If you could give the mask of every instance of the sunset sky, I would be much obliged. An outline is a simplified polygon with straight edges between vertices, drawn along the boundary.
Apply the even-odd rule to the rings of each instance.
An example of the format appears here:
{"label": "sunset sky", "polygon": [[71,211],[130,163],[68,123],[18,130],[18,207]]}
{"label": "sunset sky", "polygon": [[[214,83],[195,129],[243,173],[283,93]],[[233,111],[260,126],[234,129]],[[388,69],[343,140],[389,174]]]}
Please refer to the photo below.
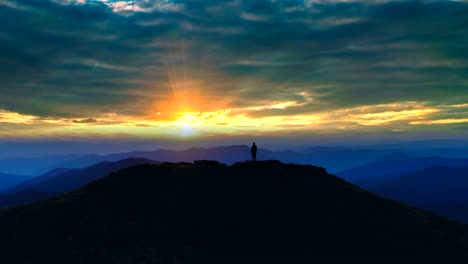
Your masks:
{"label": "sunset sky", "polygon": [[302,0],[140,0],[128,1],[92,0],[0,0],[0,139],[19,138],[203,138],[223,136],[262,135],[341,135],[434,135],[440,138],[459,138],[468,135],[468,1]]}

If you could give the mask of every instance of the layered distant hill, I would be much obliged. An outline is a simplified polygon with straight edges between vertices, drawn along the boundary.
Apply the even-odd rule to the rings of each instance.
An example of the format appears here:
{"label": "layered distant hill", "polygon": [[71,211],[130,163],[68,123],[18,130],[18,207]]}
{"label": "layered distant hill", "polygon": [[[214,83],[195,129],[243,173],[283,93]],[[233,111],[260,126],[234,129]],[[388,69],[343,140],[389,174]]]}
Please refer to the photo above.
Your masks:
{"label": "layered distant hill", "polygon": [[450,218],[459,220],[468,223],[468,167],[459,168],[439,167],[430,167],[418,171],[403,175],[390,179],[370,188],[371,190],[388,197],[422,208],[432,211]]}
{"label": "layered distant hill", "polygon": [[439,157],[410,157],[403,153],[393,153],[383,157],[364,165],[351,169],[335,173],[339,176],[353,183],[366,188],[371,188],[398,176],[434,166],[455,167],[468,167],[468,159],[445,158]]}
{"label": "layered distant hill", "polygon": [[[246,145],[235,145],[210,148],[193,148],[182,151],[167,150],[145,151],[138,151],[105,155],[86,155],[60,163],[56,167],[74,168],[92,165],[102,161],[116,161],[132,157],[143,158],[165,162],[192,162],[199,159],[212,160],[218,160],[224,163],[229,164],[250,159],[250,147]],[[307,148],[302,152],[291,151],[287,150],[283,151],[271,151],[266,149],[260,148],[257,155],[260,160],[279,160],[284,162],[304,164],[313,164],[325,167],[330,171],[334,171],[341,170],[364,164],[373,160],[377,157],[390,153],[389,151],[383,150],[349,149],[345,148],[321,147]]]}
{"label": "layered distant hill", "polygon": [[327,168],[327,170],[331,172],[335,172],[363,165],[385,155],[387,155],[393,152],[392,150],[382,150],[359,148],[330,147],[329,147],[312,147],[307,149],[303,152],[308,158],[309,164],[314,165],[318,165]]}
{"label": "layered distant hill", "polygon": [[80,155],[54,155],[50,156],[44,156],[38,157],[34,156],[30,157],[16,157],[0,159],[0,172],[5,173],[17,175],[27,175],[31,177],[43,174],[53,169],[60,167],[60,165],[69,161],[74,160],[82,156]]}
{"label": "layered distant hill", "polygon": [[[55,168],[63,167],[72,168],[83,168],[97,163],[101,161],[116,161],[131,157],[137,157],[167,161],[179,161],[175,156],[186,157],[191,162],[200,157],[193,157],[183,152],[192,152],[193,148],[182,151],[166,151],[162,150],[146,151],[137,151],[127,152],[128,148],[143,149],[147,150],[152,146],[156,146],[156,142],[109,142],[105,143],[99,142],[60,142],[38,142],[0,143],[0,173],[36,176],[41,175]],[[319,165],[334,173],[363,165],[385,155],[395,152],[401,152],[411,156],[433,156],[449,158],[468,158],[468,141],[458,140],[439,140],[407,141],[399,143],[390,143],[377,145],[353,146],[351,141],[343,145],[315,146],[307,146],[292,145],[288,146],[287,142],[278,141],[274,144],[258,141],[258,146],[271,154],[260,159],[273,159],[304,164]],[[247,149],[247,153],[238,152],[234,159],[232,155],[228,159],[220,161],[228,164],[249,159],[249,153]],[[231,146],[216,147],[195,148],[200,152],[221,151],[230,151]],[[95,155],[91,153],[121,153],[113,155]],[[160,152],[157,157],[151,157],[150,153]],[[93,155],[83,155],[88,152]],[[230,144],[227,140],[224,144]],[[240,146],[232,146],[234,149]],[[121,156],[115,159],[115,155]],[[248,148],[245,144],[241,146]]]}
{"label": "layered distant hill", "polygon": [[160,162],[139,158],[130,158],[114,162],[101,162],[95,165],[81,169],[65,169],[63,168],[55,169],[43,175],[24,182],[4,190],[0,195],[0,206],[9,206],[31,202],[46,198],[55,195],[77,189],[88,183],[108,175],[109,174],[131,166],[142,164],[154,164]]}
{"label": "layered distant hill", "polygon": [[[468,151],[461,142],[441,141],[431,141],[400,144],[379,145],[362,147],[326,146],[306,147],[293,150],[272,151],[267,149],[260,144],[258,158],[264,160],[273,159],[293,163],[316,165],[324,167],[330,172],[334,173],[361,166],[383,156],[396,152],[401,152],[411,156],[433,156],[449,158],[468,158]],[[103,161],[113,162],[133,157],[170,162],[177,162],[181,161],[190,162],[199,159],[215,159],[227,164],[250,159],[249,145],[226,146],[205,148],[195,148],[179,151],[162,149],[151,151],[136,151],[104,155],[84,155],[78,154],[62,155],[0,158],[0,173],[27,175],[34,176],[41,175],[56,168],[84,168]]]}
{"label": "layered distant hill", "polygon": [[10,174],[0,173],[0,191],[20,183],[31,178],[30,176],[16,175]]}
{"label": "layered distant hill", "polygon": [[392,153],[367,164],[356,168],[337,173],[341,177],[364,188],[390,198],[422,208],[447,217],[468,223],[468,159],[459,159],[435,157],[411,157],[401,153]]}
{"label": "layered distant hill", "polygon": [[238,163],[228,166],[214,162],[144,165],[128,168],[96,181],[75,192],[34,204],[0,211],[0,263],[142,263],[312,263],[466,263],[468,259],[468,231],[466,226],[372,194],[327,173],[324,169],[312,166],[289,165],[274,161]]}

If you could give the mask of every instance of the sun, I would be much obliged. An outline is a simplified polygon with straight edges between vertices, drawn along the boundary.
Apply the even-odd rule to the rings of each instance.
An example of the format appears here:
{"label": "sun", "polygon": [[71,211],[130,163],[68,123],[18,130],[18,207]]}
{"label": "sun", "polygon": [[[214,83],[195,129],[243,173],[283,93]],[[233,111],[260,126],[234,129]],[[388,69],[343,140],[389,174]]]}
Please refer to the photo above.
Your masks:
{"label": "sun", "polygon": [[196,132],[193,127],[189,124],[186,124],[181,127],[181,135],[185,137],[192,136]]}
{"label": "sun", "polygon": [[194,135],[197,131],[196,128],[204,123],[202,119],[200,117],[200,113],[196,112],[183,112],[179,113],[179,118],[177,119],[175,123],[181,128],[181,135],[185,137]]}

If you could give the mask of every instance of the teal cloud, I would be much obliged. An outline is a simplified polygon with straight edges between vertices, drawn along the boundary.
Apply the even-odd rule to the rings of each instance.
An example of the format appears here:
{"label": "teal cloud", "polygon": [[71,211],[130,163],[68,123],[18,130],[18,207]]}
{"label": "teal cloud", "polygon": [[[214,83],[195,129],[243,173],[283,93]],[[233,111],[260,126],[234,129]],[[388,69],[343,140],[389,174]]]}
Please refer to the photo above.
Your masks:
{"label": "teal cloud", "polygon": [[[351,2],[329,1],[292,1],[249,0],[239,1],[190,0],[184,1],[134,1],[140,9],[119,12],[101,1],[90,1],[86,4],[70,1],[67,5],[47,0],[0,1],[0,109],[42,116],[62,116],[83,118],[109,112],[134,115],[145,114],[145,107],[163,102],[172,96],[171,78],[201,81],[203,85],[201,95],[211,100],[228,99],[232,108],[256,105],[260,103],[291,100],[303,104],[299,107],[251,114],[257,116],[311,113],[358,106],[407,101],[419,101],[438,106],[468,102],[468,15],[468,3],[459,1],[355,1]],[[446,110],[439,117],[463,116],[453,110]],[[304,92],[314,95],[313,102],[307,102],[299,94]]]}

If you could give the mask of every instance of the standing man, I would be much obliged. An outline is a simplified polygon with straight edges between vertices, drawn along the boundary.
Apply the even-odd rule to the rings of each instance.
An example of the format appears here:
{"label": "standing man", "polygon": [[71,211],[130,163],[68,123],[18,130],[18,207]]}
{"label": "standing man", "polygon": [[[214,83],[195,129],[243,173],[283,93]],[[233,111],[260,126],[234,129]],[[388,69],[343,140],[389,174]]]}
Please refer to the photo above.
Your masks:
{"label": "standing man", "polygon": [[254,142],[251,148],[252,161],[256,161],[257,146],[256,146],[255,142]]}

